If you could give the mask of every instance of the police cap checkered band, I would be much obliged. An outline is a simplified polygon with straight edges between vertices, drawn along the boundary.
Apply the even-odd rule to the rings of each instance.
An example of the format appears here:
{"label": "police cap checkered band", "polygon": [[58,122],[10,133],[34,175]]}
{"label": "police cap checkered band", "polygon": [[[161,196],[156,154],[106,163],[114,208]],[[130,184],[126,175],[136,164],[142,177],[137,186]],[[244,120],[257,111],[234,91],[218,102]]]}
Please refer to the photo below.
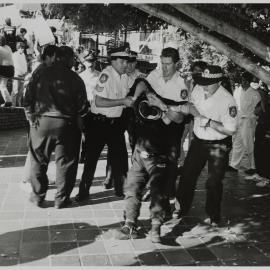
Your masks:
{"label": "police cap checkered band", "polygon": [[129,57],[130,55],[124,51],[120,52],[115,52],[110,54],[111,57]]}
{"label": "police cap checkered band", "polygon": [[224,76],[221,67],[216,65],[210,65],[206,67],[202,73],[197,76],[196,80],[199,85],[209,85],[214,84],[218,82],[223,80]]}
{"label": "police cap checkered band", "polygon": [[218,73],[212,74],[210,73],[209,69],[205,69],[203,73],[202,72],[202,77],[207,78],[219,78],[223,77],[223,74],[222,73]]}

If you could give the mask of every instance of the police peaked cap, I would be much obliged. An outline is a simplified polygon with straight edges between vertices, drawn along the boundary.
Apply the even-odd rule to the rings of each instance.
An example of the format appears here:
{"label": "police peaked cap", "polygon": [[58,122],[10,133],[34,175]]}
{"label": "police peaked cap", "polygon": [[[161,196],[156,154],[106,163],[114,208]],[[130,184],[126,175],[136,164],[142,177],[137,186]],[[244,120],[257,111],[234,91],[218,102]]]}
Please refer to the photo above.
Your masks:
{"label": "police peaked cap", "polygon": [[131,62],[135,62],[137,59],[138,53],[134,51],[130,51],[129,60],[127,61]]}
{"label": "police peaked cap", "polygon": [[109,57],[113,60],[118,59],[116,58],[126,59],[124,60],[129,60],[130,56],[130,55],[127,51],[125,46],[120,46],[122,47],[114,48],[113,48],[108,51]]}
{"label": "police peaked cap", "polygon": [[196,80],[199,86],[200,85],[204,85],[202,86],[211,85],[217,83],[220,81],[222,81],[224,78],[223,72],[220,66],[214,65],[210,65],[206,67],[201,74],[199,74]]}

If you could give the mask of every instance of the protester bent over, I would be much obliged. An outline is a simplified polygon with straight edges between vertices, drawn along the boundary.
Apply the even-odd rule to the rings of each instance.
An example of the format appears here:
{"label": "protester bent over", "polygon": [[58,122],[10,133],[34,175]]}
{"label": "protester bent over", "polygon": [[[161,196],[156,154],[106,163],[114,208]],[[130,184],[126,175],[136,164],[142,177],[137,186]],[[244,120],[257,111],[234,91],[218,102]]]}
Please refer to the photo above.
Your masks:
{"label": "protester bent over", "polygon": [[[186,88],[184,81],[176,70],[176,66],[179,60],[178,51],[172,48],[166,48],[162,50],[161,59],[162,69],[157,69],[150,73],[146,80],[142,80],[137,86],[134,95],[137,99],[135,109],[137,119],[136,124],[136,132],[137,136],[135,148],[132,158],[132,166],[129,171],[127,181],[125,187],[125,225],[117,233],[116,237],[120,239],[135,238],[139,236],[137,229],[137,221],[140,209],[143,190],[148,183],[150,187],[151,201],[150,205],[151,221],[152,224],[150,233],[151,241],[156,242],[160,242],[160,228],[164,221],[168,207],[168,199],[172,186],[172,182],[174,185],[177,160],[179,153],[181,136],[183,129],[183,114],[171,111],[169,105],[174,105],[188,102],[188,97]],[[145,98],[138,97],[138,92],[146,92]]]}

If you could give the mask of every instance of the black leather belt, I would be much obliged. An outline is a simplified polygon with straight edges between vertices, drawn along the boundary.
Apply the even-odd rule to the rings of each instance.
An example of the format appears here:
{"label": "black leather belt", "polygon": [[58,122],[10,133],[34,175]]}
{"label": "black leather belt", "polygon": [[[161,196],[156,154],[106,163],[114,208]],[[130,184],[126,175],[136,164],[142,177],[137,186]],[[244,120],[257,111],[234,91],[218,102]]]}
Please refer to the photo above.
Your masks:
{"label": "black leather belt", "polygon": [[223,139],[219,140],[207,140],[198,138],[193,132],[193,135],[195,139],[207,144],[227,144],[232,142],[232,138],[233,137],[229,136]]}
{"label": "black leather belt", "polygon": [[96,121],[100,121],[105,123],[106,122],[112,124],[117,123],[115,122],[119,121],[120,117],[112,118],[106,116],[101,114],[93,114],[92,112],[91,116],[92,120]]}

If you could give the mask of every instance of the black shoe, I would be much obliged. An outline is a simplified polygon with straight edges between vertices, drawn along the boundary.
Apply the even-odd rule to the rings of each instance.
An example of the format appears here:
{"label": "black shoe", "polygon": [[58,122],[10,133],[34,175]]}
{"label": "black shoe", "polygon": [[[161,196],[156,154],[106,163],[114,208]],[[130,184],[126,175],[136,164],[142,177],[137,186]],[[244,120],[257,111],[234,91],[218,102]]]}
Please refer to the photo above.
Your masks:
{"label": "black shoe", "polygon": [[147,190],[145,194],[143,195],[142,200],[144,202],[149,201],[151,196],[150,190]]}
{"label": "black shoe", "polygon": [[127,240],[133,238],[131,239],[135,239],[139,238],[139,234],[137,228],[134,223],[126,223],[122,228],[115,231],[115,233],[114,237],[119,240]]}
{"label": "black shoe", "polygon": [[244,171],[246,175],[254,175],[256,173],[256,169],[249,169]]}
{"label": "black shoe", "polygon": [[159,224],[156,224],[152,225],[150,233],[149,232],[150,240],[154,243],[160,243],[161,241],[160,235],[160,231],[161,225]]}
{"label": "black shoe", "polygon": [[78,193],[75,197],[75,201],[78,202],[80,202],[88,200],[90,196],[90,194],[82,194]]}
{"label": "black shoe", "polygon": [[123,192],[115,192],[115,196],[119,198],[122,198],[122,200],[125,196]]}
{"label": "black shoe", "polygon": [[112,189],[113,187],[112,183],[107,183],[106,181],[103,183],[104,189],[109,190],[107,189]]}
{"label": "black shoe", "polygon": [[206,218],[204,221],[204,223],[205,223],[213,227],[218,227],[220,223],[220,220],[216,219],[216,220],[212,218],[208,217],[210,218]]}
{"label": "black shoe", "polygon": [[0,106],[2,107],[12,107],[12,102],[5,102],[5,103]]}
{"label": "black shoe", "polygon": [[54,207],[57,209],[59,209],[67,207],[71,205],[72,203],[71,199],[69,198],[65,199],[63,202],[59,202],[55,201],[55,203]]}
{"label": "black shoe", "polygon": [[180,210],[174,210],[173,215],[172,213],[172,218],[175,219],[180,219],[182,216]]}
{"label": "black shoe", "polygon": [[234,172],[238,172],[238,170],[231,166],[228,166],[227,169],[227,171]]}
{"label": "black shoe", "polygon": [[29,200],[30,202],[34,204],[34,205],[38,207],[42,207],[43,201],[45,200],[41,199],[35,199],[34,197],[30,197]]}

